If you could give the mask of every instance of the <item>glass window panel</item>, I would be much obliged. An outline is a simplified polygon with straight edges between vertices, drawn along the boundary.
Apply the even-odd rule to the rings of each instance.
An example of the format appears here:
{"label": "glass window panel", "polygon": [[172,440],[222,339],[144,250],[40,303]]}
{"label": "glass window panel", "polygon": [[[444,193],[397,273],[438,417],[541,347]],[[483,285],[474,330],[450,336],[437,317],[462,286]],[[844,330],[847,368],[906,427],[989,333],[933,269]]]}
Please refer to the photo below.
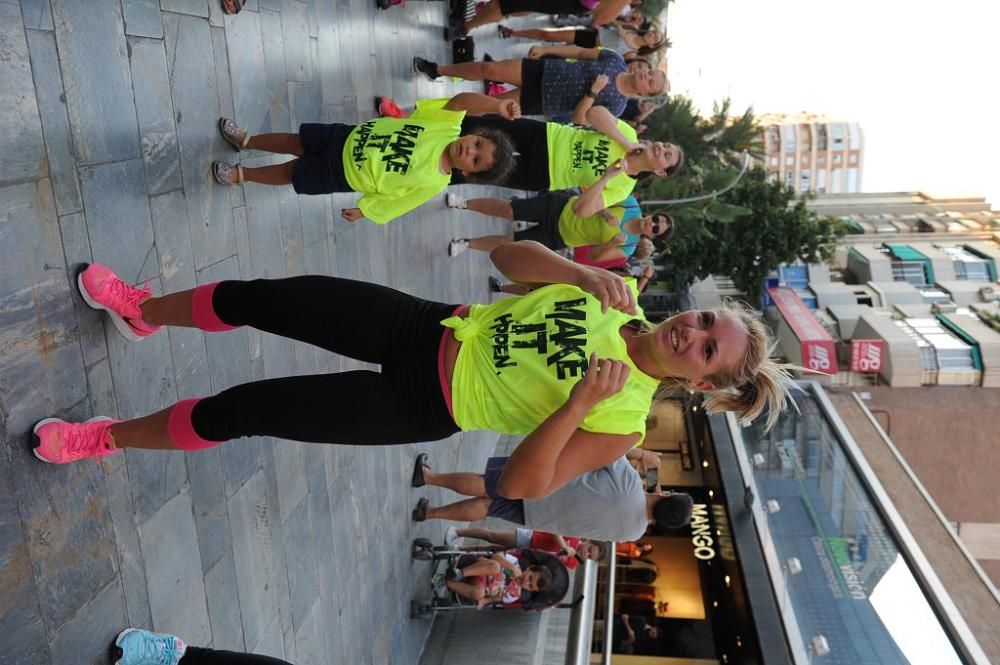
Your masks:
{"label": "glass window panel", "polygon": [[[788,409],[774,429],[767,433],[759,420],[741,432],[746,456],[755,463],[746,467],[752,477],[747,481],[761,505],[771,504],[757,526],[790,636],[797,663],[955,665],[962,662],[953,645],[813,392],[796,396],[801,412]],[[821,657],[808,647],[821,635],[830,651]]]}

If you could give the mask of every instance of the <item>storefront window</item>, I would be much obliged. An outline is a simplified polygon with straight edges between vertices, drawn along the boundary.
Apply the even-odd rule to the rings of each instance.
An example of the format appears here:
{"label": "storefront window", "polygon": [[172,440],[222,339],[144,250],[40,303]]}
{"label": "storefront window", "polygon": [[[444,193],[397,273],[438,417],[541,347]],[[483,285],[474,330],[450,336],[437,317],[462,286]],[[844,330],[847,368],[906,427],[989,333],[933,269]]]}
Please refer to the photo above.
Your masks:
{"label": "storefront window", "polygon": [[755,494],[754,516],[796,663],[853,664],[859,663],[944,665],[962,662],[848,455],[816,394],[808,392],[795,396],[801,411],[787,410],[776,427],[767,433],[758,422],[742,431],[743,465],[746,483]]}

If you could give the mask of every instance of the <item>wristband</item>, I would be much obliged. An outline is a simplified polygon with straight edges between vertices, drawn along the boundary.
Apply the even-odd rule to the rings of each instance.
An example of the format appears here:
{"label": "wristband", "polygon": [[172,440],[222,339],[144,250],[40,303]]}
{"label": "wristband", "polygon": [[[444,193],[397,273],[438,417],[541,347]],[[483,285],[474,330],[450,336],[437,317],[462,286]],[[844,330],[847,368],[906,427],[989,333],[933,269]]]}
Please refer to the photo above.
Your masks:
{"label": "wristband", "polygon": [[585,93],[585,95],[593,99],[596,99],[598,93],[594,93],[592,90],[588,89]]}

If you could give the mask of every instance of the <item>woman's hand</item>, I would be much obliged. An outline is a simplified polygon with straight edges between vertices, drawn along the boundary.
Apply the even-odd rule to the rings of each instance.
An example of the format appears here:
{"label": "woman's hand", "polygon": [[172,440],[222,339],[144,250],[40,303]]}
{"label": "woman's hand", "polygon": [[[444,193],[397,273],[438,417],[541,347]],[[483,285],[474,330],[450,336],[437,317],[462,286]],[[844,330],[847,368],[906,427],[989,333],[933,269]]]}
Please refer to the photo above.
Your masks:
{"label": "woman's hand", "polygon": [[621,246],[625,244],[627,240],[626,234],[622,233],[617,233],[613,239],[614,244]]}
{"label": "woman's hand", "polygon": [[644,478],[650,470],[655,469],[659,471],[661,463],[661,453],[645,450],[640,450],[638,457],[635,458],[636,464],[636,469]]}
{"label": "woman's hand", "polygon": [[617,159],[610,165],[602,176],[606,182],[625,172],[625,168],[622,159]]}
{"label": "woman's hand", "polygon": [[545,47],[538,46],[534,46],[529,49],[527,56],[530,59],[540,59],[544,55],[546,50]]}
{"label": "woman's hand", "polygon": [[629,314],[636,314],[636,301],[634,292],[628,286],[622,277],[605,269],[586,266],[579,266],[583,269],[576,283],[579,288],[601,301],[603,313],[610,307]]}
{"label": "woman's hand", "polygon": [[598,74],[594,79],[590,87],[591,94],[598,95],[608,84],[610,79],[606,74]]}
{"label": "woman's hand", "polygon": [[364,216],[362,212],[359,208],[346,208],[341,210],[341,216],[347,221],[352,223],[357,221],[363,218]]}
{"label": "woman's hand", "polygon": [[521,117],[521,109],[517,101],[512,99],[505,100],[501,100],[499,104],[499,113],[505,120],[515,120]]}
{"label": "woman's hand", "polygon": [[570,394],[569,401],[573,401],[588,412],[595,406],[606,399],[621,391],[630,373],[630,367],[621,361],[605,359],[599,361],[595,352],[591,354],[589,365],[584,377],[575,384]]}

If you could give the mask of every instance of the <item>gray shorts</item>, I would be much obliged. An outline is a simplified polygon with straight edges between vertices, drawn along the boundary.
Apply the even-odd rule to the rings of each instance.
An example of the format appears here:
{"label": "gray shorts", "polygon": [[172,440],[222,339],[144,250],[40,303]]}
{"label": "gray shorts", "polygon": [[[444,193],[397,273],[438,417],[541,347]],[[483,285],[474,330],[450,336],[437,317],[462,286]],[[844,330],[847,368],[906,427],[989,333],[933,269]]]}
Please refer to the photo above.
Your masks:
{"label": "gray shorts", "polygon": [[533,536],[533,530],[525,528],[516,528],[515,548],[520,549],[530,549],[532,536]]}

